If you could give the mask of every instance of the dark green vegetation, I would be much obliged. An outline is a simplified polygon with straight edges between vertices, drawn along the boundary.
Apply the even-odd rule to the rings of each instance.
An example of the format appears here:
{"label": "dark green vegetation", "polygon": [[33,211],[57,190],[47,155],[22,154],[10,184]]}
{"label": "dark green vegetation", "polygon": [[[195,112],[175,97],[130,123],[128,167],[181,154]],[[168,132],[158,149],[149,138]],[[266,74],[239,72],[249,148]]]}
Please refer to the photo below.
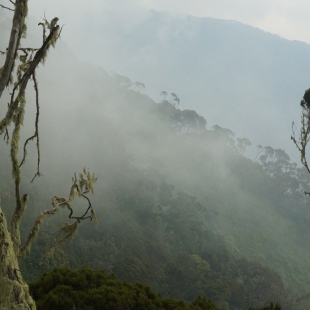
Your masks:
{"label": "dark green vegetation", "polygon": [[[40,280],[30,284],[30,289],[33,296],[35,298],[38,310],[70,309],[85,310],[98,310],[102,309],[107,310],[123,309],[142,310],[148,309],[169,310],[220,310],[210,301],[203,297],[197,297],[194,302],[188,303],[171,298],[164,298],[154,292],[147,286],[140,283],[130,284],[125,281],[121,282],[112,274],[108,275],[103,271],[94,271],[88,268],[83,268],[76,270],[70,270],[66,268],[55,268],[51,273],[43,274]],[[281,310],[281,306],[270,303],[270,306],[259,309],[248,309],[251,310]]]}
{"label": "dark green vegetation", "polygon": [[84,268],[77,270],[70,270],[66,268],[56,268],[52,273],[44,274],[40,280],[31,284],[30,289],[34,298],[35,298],[38,310],[43,309],[49,310],[60,309],[70,309],[73,307],[78,310],[88,310],[103,309],[107,310],[124,309],[165,309],[169,310],[178,309],[198,310],[202,309],[209,310],[217,310],[218,308],[204,298],[199,297],[192,303],[185,305],[185,303],[171,298],[163,298],[154,292],[147,286],[145,286],[140,283],[136,283],[132,285],[125,281],[121,282],[113,275],[108,275],[103,271],[93,271],[88,268]]}

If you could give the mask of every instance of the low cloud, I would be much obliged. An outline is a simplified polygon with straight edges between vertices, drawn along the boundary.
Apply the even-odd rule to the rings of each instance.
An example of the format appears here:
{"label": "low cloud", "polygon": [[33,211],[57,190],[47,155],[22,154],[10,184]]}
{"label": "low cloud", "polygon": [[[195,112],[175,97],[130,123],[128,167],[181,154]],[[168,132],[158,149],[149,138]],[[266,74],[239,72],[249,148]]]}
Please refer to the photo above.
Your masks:
{"label": "low cloud", "polygon": [[277,0],[273,1],[267,0],[232,0],[228,1],[224,0],[116,0],[113,1],[103,0],[76,1],[72,0],[34,0],[29,2],[30,14],[38,17],[43,17],[45,12],[48,18],[59,17],[61,21],[69,26],[63,36],[66,41],[70,41],[73,35],[85,31],[89,32],[92,28],[106,28],[113,23],[114,27],[121,28],[122,31],[130,29],[143,21],[147,16],[147,10],[151,9],[161,11],[165,10],[174,13],[182,13],[202,17],[210,17],[234,20],[260,28],[269,32],[275,33],[292,40],[301,40],[310,43],[309,23],[308,13],[310,9],[310,2],[305,0]]}

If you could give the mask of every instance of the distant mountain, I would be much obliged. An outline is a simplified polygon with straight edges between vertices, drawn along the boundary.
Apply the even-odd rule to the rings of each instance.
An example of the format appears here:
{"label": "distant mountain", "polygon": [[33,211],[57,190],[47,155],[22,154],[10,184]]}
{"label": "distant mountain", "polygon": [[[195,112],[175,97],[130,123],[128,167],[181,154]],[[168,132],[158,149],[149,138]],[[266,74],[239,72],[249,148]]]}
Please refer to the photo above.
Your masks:
{"label": "distant mountain", "polygon": [[[297,155],[290,141],[291,124],[293,120],[299,121],[299,110],[298,103],[306,88],[310,87],[310,45],[300,42],[287,40],[280,37],[238,22],[180,15],[172,15],[166,12],[151,12],[144,21],[128,29],[110,21],[101,27],[97,27],[84,38],[82,33],[78,53],[97,63],[101,63],[108,71],[114,71],[144,83],[146,87],[146,92],[159,101],[159,93],[163,90],[176,93],[181,100],[181,107],[194,109],[205,117],[210,126],[216,124],[230,128],[240,136],[245,136],[251,140],[255,146],[263,141],[268,144],[286,149],[290,155]],[[90,42],[86,46],[83,42]]]}
{"label": "distant mountain", "polygon": [[[45,66],[40,66],[37,73],[40,93],[40,134],[42,178],[37,178],[33,185],[29,183],[36,169],[37,162],[35,143],[30,146],[23,176],[23,190],[29,194],[31,203],[22,233],[25,237],[37,213],[48,208],[52,195],[67,196],[72,174],[85,166],[99,175],[92,202],[99,219],[98,228],[82,223],[80,233],[71,245],[67,244],[62,248],[55,248],[55,235],[61,220],[68,221],[63,213],[46,221],[31,255],[23,261],[21,267],[30,280],[56,265],[75,267],[85,265],[114,272],[122,279],[150,284],[163,295],[192,300],[199,294],[210,297],[222,308],[243,308],[263,305],[272,300],[280,300],[285,309],[309,309],[310,271],[308,262],[310,233],[309,200],[301,194],[310,187],[309,175],[291,162],[284,151],[262,146],[256,162],[243,156],[247,140],[234,138],[230,130],[216,126],[207,129],[205,119],[193,110],[178,110],[177,101],[168,102],[169,94],[158,103],[137,91],[128,78],[117,75],[109,75],[104,69],[80,61],[61,40],[49,54]],[[206,116],[209,123],[217,121],[216,117],[226,118],[225,127],[232,123],[255,128],[254,133],[263,138],[262,131],[269,129],[269,136],[259,142],[265,146],[270,143],[271,138],[287,137],[279,114],[291,117],[288,104],[269,106],[264,102],[253,106],[252,100],[258,102],[257,96],[266,96],[253,90],[251,95],[248,89],[238,96],[246,96],[252,108],[252,119],[233,109],[233,95],[221,103],[206,97],[204,103],[219,114]],[[4,211],[10,209],[14,195],[10,176],[8,148],[2,140],[0,147],[0,195]],[[237,78],[223,71],[223,91],[207,86],[215,85],[216,77],[200,81],[202,91],[209,90],[224,98],[224,90],[236,91]],[[33,135],[33,120],[35,116],[34,92],[30,83],[27,92],[27,110],[24,123],[24,132]],[[168,89],[170,79],[163,81],[167,92],[175,92],[181,99],[181,108],[187,91],[193,93],[192,86],[183,84],[184,89]],[[236,76],[252,71],[240,61]],[[264,83],[264,68],[261,62],[255,74]],[[41,33],[36,37],[29,24],[30,33],[27,39],[30,43],[41,37]],[[147,87],[153,87],[146,81],[132,74],[131,79],[146,83]],[[218,54],[218,65],[231,64]],[[257,30],[236,23],[240,27],[265,35]],[[193,68],[193,64],[178,62],[179,66]],[[217,68],[210,55],[209,67]],[[141,57],[141,64],[136,63],[136,69],[145,66]],[[192,107],[199,103],[194,100],[187,104]],[[168,76],[165,67],[164,62],[162,76]],[[184,71],[183,75],[190,82],[189,73]],[[276,37],[281,43],[294,44]],[[205,43],[206,49],[217,45]],[[252,132],[248,129],[248,136],[252,141]],[[0,116],[5,107],[5,103],[0,109]],[[308,307],[301,308],[305,301]],[[188,47],[188,53],[195,49]],[[197,55],[203,54],[198,48]]]}

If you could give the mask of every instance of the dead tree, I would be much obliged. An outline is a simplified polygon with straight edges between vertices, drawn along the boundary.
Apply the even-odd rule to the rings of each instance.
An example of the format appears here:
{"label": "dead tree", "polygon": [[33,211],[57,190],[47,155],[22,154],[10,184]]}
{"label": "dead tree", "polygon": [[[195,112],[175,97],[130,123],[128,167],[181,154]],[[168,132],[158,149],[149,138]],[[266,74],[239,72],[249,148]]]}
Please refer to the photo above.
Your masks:
{"label": "dead tree", "polygon": [[[7,49],[0,52],[4,58],[3,65],[0,69],[0,105],[8,104],[4,114],[0,116],[0,133],[9,146],[12,168],[12,174],[15,186],[15,202],[12,206],[14,211],[9,223],[0,205],[0,309],[36,309],[35,303],[29,293],[28,287],[23,278],[19,269],[19,259],[30,251],[31,245],[34,240],[45,217],[55,214],[62,207],[69,211],[69,218],[74,222],[64,223],[60,226],[60,241],[72,238],[77,229],[78,224],[85,219],[95,219],[95,214],[87,194],[93,191],[93,184],[97,181],[96,177],[84,169],[82,173],[73,177],[73,183],[69,192],[69,198],[53,196],[51,209],[41,212],[37,217],[28,235],[22,243],[20,233],[20,225],[26,208],[29,203],[29,195],[20,192],[22,167],[25,163],[27,152],[27,146],[32,140],[36,140],[37,154],[37,169],[32,180],[41,175],[40,169],[39,118],[39,104],[38,83],[36,77],[36,68],[45,61],[49,48],[54,46],[60,35],[61,30],[57,17],[49,22],[45,19],[38,25],[43,29],[42,46],[35,48],[22,46],[21,43],[26,34],[27,29],[25,21],[27,14],[27,0],[8,0],[8,5],[0,5],[0,9],[12,10],[12,26]],[[24,115],[26,110],[26,90],[29,82],[33,83],[36,95],[36,115],[34,127],[34,134],[23,143],[20,139]],[[84,199],[87,204],[84,214],[76,216],[73,211],[72,204],[76,196]],[[9,102],[3,102],[3,92],[11,85]]]}
{"label": "dead tree", "polygon": [[[296,130],[294,122],[293,121],[292,128],[292,134],[291,138],[296,146],[300,153],[301,158],[301,162],[308,172],[309,174],[310,172],[310,168],[307,159],[307,149],[310,138],[310,89],[309,89],[307,90],[306,90],[304,95],[300,103],[300,104],[302,108],[301,119],[301,126],[300,131],[298,137],[296,137]],[[306,191],[305,193],[306,195],[310,195],[310,193]]]}

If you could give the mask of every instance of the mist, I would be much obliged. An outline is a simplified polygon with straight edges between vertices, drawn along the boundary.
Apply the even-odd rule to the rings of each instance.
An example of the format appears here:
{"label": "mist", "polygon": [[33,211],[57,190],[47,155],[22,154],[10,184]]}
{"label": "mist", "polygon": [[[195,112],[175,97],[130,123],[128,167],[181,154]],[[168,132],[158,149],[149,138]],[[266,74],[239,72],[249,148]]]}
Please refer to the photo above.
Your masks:
{"label": "mist", "polygon": [[[307,294],[310,288],[307,243],[310,239],[308,201],[302,194],[310,183],[308,175],[293,161],[299,161],[299,155],[290,139],[291,121],[299,122],[299,102],[308,84],[310,47],[305,43],[288,41],[278,36],[237,22],[147,10],[137,4],[124,6],[121,14],[114,13],[117,4],[103,4],[104,22],[99,11],[85,24],[72,19],[75,30],[69,30],[73,37],[67,40],[65,33],[71,24],[63,26],[61,39],[37,71],[40,99],[41,177],[36,179],[32,187],[29,182],[36,170],[37,158],[35,142],[29,148],[24,177],[24,189],[31,192],[33,208],[27,210],[29,223],[38,211],[46,210],[53,195],[66,196],[70,187],[71,177],[85,167],[99,176],[92,201],[98,215],[99,228],[90,228],[83,223],[80,233],[72,244],[64,246],[60,256],[52,263],[44,257],[58,221],[51,219],[44,227],[42,236],[30,259],[26,259],[22,266],[31,281],[56,262],[75,268],[87,263],[94,269],[105,269],[128,281],[144,281],[166,296],[190,300],[198,294],[205,294],[226,310],[247,306],[244,296],[256,296],[250,306],[259,306],[271,300],[283,300],[284,309],[290,309],[294,299]],[[35,94],[30,84],[27,91],[27,110],[24,121],[23,142],[34,130]],[[240,301],[233,298],[238,293],[220,294],[206,284],[218,277],[224,288],[225,278],[239,289]],[[25,44],[38,45],[41,39],[41,30],[37,25],[37,20],[30,16],[28,21],[29,31]],[[194,254],[209,264],[208,280],[199,278],[199,268],[178,267],[189,260],[192,267]],[[0,141],[1,175],[8,180],[9,166],[8,145]],[[0,42],[0,50],[5,50],[9,28],[9,17],[0,10],[0,25],[6,35]],[[196,283],[191,289],[177,287],[179,271],[190,270],[195,276],[194,280],[189,276],[184,283]],[[257,279],[253,269],[262,271],[264,294],[257,288],[247,291]],[[97,247],[93,259],[88,257],[92,241]],[[85,12],[85,21],[89,18],[90,7],[78,7]],[[10,195],[4,199],[4,209],[9,209]],[[6,105],[0,105],[0,115],[4,113]],[[35,266],[30,260],[45,262]],[[302,309],[299,303],[294,309]],[[9,91],[4,100],[9,100]]]}
{"label": "mist", "polygon": [[[304,91],[308,86],[309,56],[309,46],[304,43],[286,40],[276,35],[237,22],[192,16],[182,13],[149,10],[144,6],[134,1],[126,4],[121,1],[110,5],[105,2],[88,6],[77,6],[77,14],[69,18],[68,24],[64,21],[63,38],[79,58],[102,67],[110,74],[114,72],[145,84],[144,92],[157,102],[161,100],[159,94],[163,91],[176,93],[181,101],[181,108],[195,110],[207,120],[209,128],[215,125],[229,128],[239,136],[248,137],[254,146],[251,156],[255,156],[256,146],[263,143],[284,149],[297,162],[298,156],[290,140],[292,122],[298,123],[300,118],[298,105]],[[56,15],[55,8],[47,5],[47,14]],[[96,14],[90,9],[98,4]]]}

